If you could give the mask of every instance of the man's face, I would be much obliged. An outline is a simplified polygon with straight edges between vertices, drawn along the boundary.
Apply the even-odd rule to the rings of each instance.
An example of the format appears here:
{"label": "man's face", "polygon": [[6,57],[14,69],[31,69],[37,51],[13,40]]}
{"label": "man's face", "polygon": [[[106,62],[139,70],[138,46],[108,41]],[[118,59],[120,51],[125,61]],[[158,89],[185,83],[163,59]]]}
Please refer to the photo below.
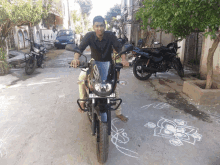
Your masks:
{"label": "man's face", "polygon": [[102,22],[95,22],[93,26],[94,31],[95,31],[97,36],[102,36],[104,34],[105,28],[105,24]]}

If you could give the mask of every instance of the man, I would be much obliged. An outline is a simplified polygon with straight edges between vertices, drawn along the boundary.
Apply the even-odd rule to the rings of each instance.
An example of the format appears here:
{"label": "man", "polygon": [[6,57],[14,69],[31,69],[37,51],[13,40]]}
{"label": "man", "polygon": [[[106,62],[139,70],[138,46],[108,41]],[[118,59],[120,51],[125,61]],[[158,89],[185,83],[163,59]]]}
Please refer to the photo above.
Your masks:
{"label": "man", "polygon": [[[80,51],[83,52],[89,44],[91,51],[91,56],[94,60],[101,61],[111,61],[112,59],[111,55],[112,49],[112,45],[118,53],[121,51],[121,46],[113,32],[107,31],[105,31],[105,23],[104,18],[100,16],[96,16],[93,20],[93,27],[94,31],[93,32],[89,32],[84,36],[80,45],[79,46]],[[79,95],[80,99],[85,99],[86,97],[85,85],[83,81],[80,80],[86,80],[87,74],[86,76],[86,72],[81,71],[80,75],[79,76]],[[75,68],[80,64],[79,58],[81,54],[75,53],[74,58],[71,63],[71,66]],[[115,111],[117,117],[123,121],[123,122],[127,122],[128,119],[123,115],[121,114],[121,110],[119,109]],[[128,62],[125,58],[125,54],[121,55],[122,60],[121,63],[125,66],[129,66]],[[85,102],[81,102],[80,104],[84,110],[85,104]],[[82,113],[84,112],[79,108],[78,111]]]}

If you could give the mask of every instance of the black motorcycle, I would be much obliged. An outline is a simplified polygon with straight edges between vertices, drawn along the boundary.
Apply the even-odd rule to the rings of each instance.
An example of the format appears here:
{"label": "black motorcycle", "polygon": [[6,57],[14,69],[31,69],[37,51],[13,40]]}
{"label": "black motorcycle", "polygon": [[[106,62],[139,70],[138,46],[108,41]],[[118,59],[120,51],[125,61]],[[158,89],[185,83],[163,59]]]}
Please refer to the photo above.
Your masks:
{"label": "black motorcycle", "polygon": [[[109,135],[111,135],[111,111],[118,109],[118,108],[122,102],[122,98],[116,98],[115,91],[117,82],[118,83],[125,86],[126,82],[124,81],[117,81],[117,72],[124,66],[120,63],[114,63],[114,61],[106,61],[106,62],[91,60],[87,64],[87,57],[80,52],[79,48],[71,44],[66,45],[66,50],[76,52],[84,56],[86,60],[83,65],[79,66],[81,68],[87,68],[87,80],[84,82],[86,87],[87,95],[87,99],[77,99],[77,103],[81,110],[87,112],[87,115],[92,126],[92,135],[96,137],[97,143],[96,147],[97,153],[97,158],[99,163],[105,163],[108,157],[109,143]],[[117,55],[120,55],[132,50],[133,50],[133,45],[124,45],[121,52]],[[81,101],[85,101],[85,109],[82,109],[79,103]]]}
{"label": "black motorcycle", "polygon": [[33,73],[36,67],[40,67],[42,66],[45,55],[47,52],[47,50],[45,46],[41,44],[34,43],[34,42],[26,38],[24,39],[27,40],[30,42],[30,52],[29,54],[25,54],[25,60],[26,64],[25,69],[26,74],[30,75],[31,74]]}
{"label": "black motorcycle", "polygon": [[[174,68],[177,72],[180,77],[184,77],[184,70],[179,58],[177,56],[177,49],[181,47],[177,47],[177,42],[181,40],[177,40],[165,46],[167,47],[163,46],[156,48],[141,48],[135,47],[133,51],[133,56],[134,54],[135,58],[133,66],[133,73],[136,78],[140,80],[145,80],[149,79],[152,74],[155,73],[155,76],[157,72],[166,72],[170,71],[168,70]],[[153,44],[161,44],[157,42],[156,42]]]}

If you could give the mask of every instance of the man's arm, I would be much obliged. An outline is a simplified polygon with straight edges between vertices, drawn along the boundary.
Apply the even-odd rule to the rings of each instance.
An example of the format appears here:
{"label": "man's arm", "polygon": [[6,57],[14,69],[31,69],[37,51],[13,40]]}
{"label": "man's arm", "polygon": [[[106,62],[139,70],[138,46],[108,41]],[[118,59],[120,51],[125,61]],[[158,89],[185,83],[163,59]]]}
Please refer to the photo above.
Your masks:
{"label": "man's arm", "polygon": [[[89,44],[89,39],[91,35],[91,32],[87,33],[83,39],[82,40],[82,41],[79,46],[80,51],[83,52]],[[74,58],[71,62],[71,66],[75,68],[80,64],[80,63],[79,59],[80,55],[79,53],[75,53],[74,56]]]}
{"label": "man's arm", "polygon": [[90,46],[90,39],[92,32],[88,32],[85,36],[85,38],[84,36],[79,46],[80,51],[83,52],[86,48],[89,44]]}
{"label": "man's arm", "polygon": [[[121,51],[122,47],[121,43],[120,43],[115,35],[113,35],[112,38],[113,42],[113,46],[114,48],[117,52],[118,53]],[[126,58],[125,54],[123,54],[121,55],[122,61],[120,62],[124,65],[122,66],[129,66],[129,63],[126,59]]]}
{"label": "man's arm", "polygon": [[122,61],[120,62],[124,65],[122,66],[129,66],[129,63],[126,59],[126,58],[125,54],[123,54],[121,55]]}

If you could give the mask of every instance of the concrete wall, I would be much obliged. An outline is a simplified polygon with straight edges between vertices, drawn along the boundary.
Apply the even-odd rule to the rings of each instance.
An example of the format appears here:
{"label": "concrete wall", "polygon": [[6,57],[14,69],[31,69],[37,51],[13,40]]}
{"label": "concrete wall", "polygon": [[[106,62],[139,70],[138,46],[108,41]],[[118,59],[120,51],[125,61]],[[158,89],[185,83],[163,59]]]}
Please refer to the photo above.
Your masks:
{"label": "concrete wall", "polygon": [[[163,30],[161,38],[161,44],[162,42],[163,46],[167,46],[169,43],[173,41],[173,35],[171,34],[166,34]],[[160,42],[160,32],[156,32],[156,37],[155,42],[158,41],[156,42]]]}
{"label": "concrete wall", "polygon": [[[202,44],[202,50],[200,66],[200,73],[203,78],[206,78],[207,72],[207,59],[209,47],[210,49],[212,45],[214,41],[215,40],[211,40],[209,35],[206,39],[204,36],[203,46]],[[219,43],[217,48],[214,54],[213,61],[213,78],[215,81],[219,81],[220,83],[220,43]]]}
{"label": "concrete wall", "polygon": [[[19,26],[21,27],[15,26],[14,30],[14,34],[15,48],[19,50],[22,49],[26,48],[30,45],[26,42],[25,43],[25,39],[24,38],[25,38],[24,33],[24,31],[28,31],[26,32],[29,33],[28,26]],[[21,48],[19,45],[19,43],[22,41],[20,41],[19,37],[19,33],[17,32],[21,31],[23,35],[23,40],[22,42],[24,42],[24,47]],[[29,34],[28,35],[29,37]]]}
{"label": "concrete wall", "polygon": [[180,60],[183,65],[184,63],[184,59],[185,51],[185,47],[186,39],[181,40],[183,41],[178,42],[178,47],[181,47],[177,50],[178,56],[179,58],[180,56]]}

